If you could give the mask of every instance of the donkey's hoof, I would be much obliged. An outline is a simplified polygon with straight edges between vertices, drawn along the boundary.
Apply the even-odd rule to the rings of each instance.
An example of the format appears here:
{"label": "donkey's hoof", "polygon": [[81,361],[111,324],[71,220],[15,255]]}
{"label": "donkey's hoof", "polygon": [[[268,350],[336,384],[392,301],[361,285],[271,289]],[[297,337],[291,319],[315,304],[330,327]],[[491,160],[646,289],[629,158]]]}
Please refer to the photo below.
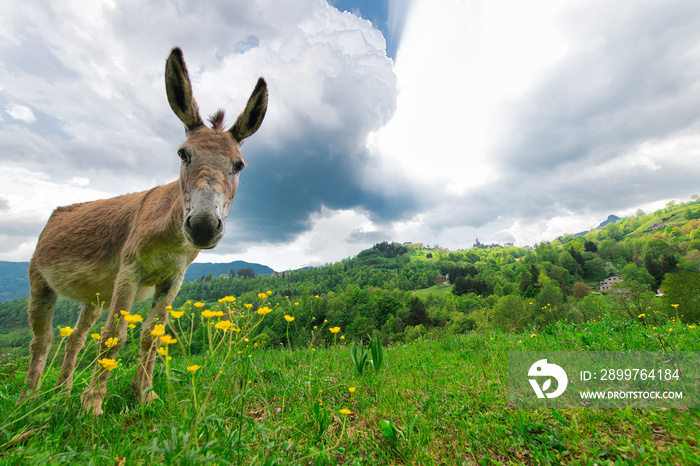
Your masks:
{"label": "donkey's hoof", "polygon": [[90,392],[86,389],[81,396],[81,403],[86,412],[90,413],[97,416],[103,414],[102,405],[102,398],[90,391]]}
{"label": "donkey's hoof", "polygon": [[159,399],[159,397],[155,391],[151,389],[150,388],[142,397],[141,402],[145,404],[149,404],[154,401],[158,399]]}

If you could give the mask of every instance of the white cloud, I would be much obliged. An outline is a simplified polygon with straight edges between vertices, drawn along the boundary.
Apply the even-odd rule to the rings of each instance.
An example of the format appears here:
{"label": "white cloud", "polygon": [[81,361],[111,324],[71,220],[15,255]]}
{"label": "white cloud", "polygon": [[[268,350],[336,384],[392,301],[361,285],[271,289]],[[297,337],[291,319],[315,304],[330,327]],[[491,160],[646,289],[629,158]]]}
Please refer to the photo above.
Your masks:
{"label": "white cloud", "polygon": [[287,243],[277,243],[249,244],[242,253],[220,255],[215,251],[199,253],[197,262],[225,262],[237,260],[243,260],[265,264],[278,271],[321,265],[353,256],[362,249],[369,247],[376,242],[373,237],[377,229],[365,211],[346,209],[333,210],[323,206],[320,211],[310,215],[307,221],[308,229]]}
{"label": "white cloud", "polygon": [[16,120],[22,121],[26,123],[36,123],[36,118],[30,107],[16,104],[6,106],[6,111],[9,116]]}

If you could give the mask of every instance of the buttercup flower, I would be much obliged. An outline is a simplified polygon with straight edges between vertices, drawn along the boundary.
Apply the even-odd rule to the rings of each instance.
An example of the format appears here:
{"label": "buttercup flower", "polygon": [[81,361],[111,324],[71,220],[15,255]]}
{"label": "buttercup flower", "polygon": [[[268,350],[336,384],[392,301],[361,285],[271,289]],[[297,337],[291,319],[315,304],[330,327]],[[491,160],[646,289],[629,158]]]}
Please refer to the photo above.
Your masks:
{"label": "buttercup flower", "polygon": [[172,311],[171,309],[170,314],[174,319],[179,319],[184,313],[184,311]]}
{"label": "buttercup flower", "polygon": [[213,311],[212,314],[215,317],[222,317],[224,314],[224,312],[219,310],[215,311]]}
{"label": "buttercup flower", "polygon": [[117,344],[118,342],[118,338],[115,337],[107,339],[104,343],[104,345],[109,348]]}
{"label": "buttercup flower", "polygon": [[100,364],[108,371],[110,371],[116,368],[119,362],[114,359],[104,358],[103,359],[96,361]]}
{"label": "buttercup flower", "polygon": [[152,335],[157,337],[165,334],[165,325],[161,324],[156,324],[153,329],[151,333]]}
{"label": "buttercup flower", "polygon": [[93,333],[92,335],[91,333],[91,338],[97,340],[99,340],[101,337],[102,336],[98,333]]}
{"label": "buttercup flower", "polygon": [[531,333],[531,338],[536,338],[537,335],[533,333],[532,335]]}
{"label": "buttercup flower", "polygon": [[340,412],[341,413],[345,415],[349,415],[352,414],[352,411],[348,409],[344,408],[345,409],[341,409]]}
{"label": "buttercup flower", "polygon": [[134,324],[130,324],[129,323],[128,328],[132,329],[136,328],[136,325]]}
{"label": "buttercup flower", "polygon": [[130,312],[125,310],[120,310],[120,314],[123,316],[126,316],[130,314]]}
{"label": "buttercup flower", "polygon": [[220,300],[223,302],[235,302],[236,300],[237,299],[233,296],[227,296],[223,298]]}
{"label": "buttercup flower", "polygon": [[136,314],[134,315],[128,314],[124,316],[124,320],[129,323],[133,324],[138,323],[143,321],[143,317],[140,315]]}
{"label": "buttercup flower", "polygon": [[272,295],[272,291],[268,290],[266,294],[269,296]]}
{"label": "buttercup flower", "polygon": [[214,317],[215,313],[208,309],[203,311],[202,310],[201,315],[204,317],[208,319],[212,317]]}
{"label": "buttercup flower", "polygon": [[328,329],[332,332],[331,333],[335,334],[341,331],[341,327],[337,326],[336,327],[332,327]]}
{"label": "buttercup flower", "polygon": [[73,330],[71,327],[67,326],[65,327],[59,329],[59,330],[61,337],[67,337],[72,334]]}
{"label": "buttercup flower", "polygon": [[162,343],[166,345],[173,344],[177,342],[178,341],[169,334],[165,334],[167,335],[162,336],[159,338]]}
{"label": "buttercup flower", "polygon": [[161,347],[157,348],[157,351],[160,355],[165,356],[167,355],[167,351],[165,347]]}
{"label": "buttercup flower", "polygon": [[295,317],[289,316],[290,315],[285,315],[284,318],[287,322],[291,322],[295,320]]}
{"label": "buttercup flower", "polygon": [[267,314],[273,310],[266,306],[265,307],[259,308],[257,311],[258,314],[263,315]]}
{"label": "buttercup flower", "polygon": [[186,368],[189,372],[193,373],[198,370],[201,366],[197,365],[190,365],[192,366],[187,366],[187,368]]}
{"label": "buttercup flower", "polygon": [[253,305],[251,304],[245,304],[246,309],[251,309]]}
{"label": "buttercup flower", "polygon": [[265,293],[259,293],[258,296],[259,299],[263,300],[267,298],[267,294]]}
{"label": "buttercup flower", "polygon": [[349,387],[348,389],[351,394],[355,392],[356,390],[356,388],[354,387]]}
{"label": "buttercup flower", "polygon": [[643,314],[639,314],[638,317],[638,318],[642,318],[646,317],[646,314],[642,313]]}
{"label": "buttercup flower", "polygon": [[222,320],[215,325],[215,329],[216,328],[225,332],[230,329],[233,325],[229,320]]}
{"label": "buttercup flower", "polygon": [[197,308],[201,308],[205,306],[205,303],[201,302],[195,302],[193,305]]}

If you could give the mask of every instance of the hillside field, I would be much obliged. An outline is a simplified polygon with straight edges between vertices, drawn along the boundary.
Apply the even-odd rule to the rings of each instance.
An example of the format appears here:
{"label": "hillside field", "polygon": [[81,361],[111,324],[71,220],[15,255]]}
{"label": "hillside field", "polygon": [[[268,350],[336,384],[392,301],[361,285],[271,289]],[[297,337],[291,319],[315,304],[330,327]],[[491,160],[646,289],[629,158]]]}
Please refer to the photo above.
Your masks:
{"label": "hillside field", "polygon": [[[509,402],[507,363],[509,351],[653,351],[698,349],[700,332],[694,327],[671,323],[658,328],[625,322],[606,315],[598,322],[579,325],[559,323],[538,334],[493,332],[437,336],[384,348],[383,364],[376,372],[369,364],[359,376],[346,341],[323,326],[314,330],[314,344],[292,350],[264,349],[234,335],[228,355],[225,344],[193,357],[175,352],[167,367],[162,356],[155,372],[155,390],[162,398],[148,406],[139,405],[129,390],[134,368],[126,354],[110,377],[104,415],[96,419],[79,409],[79,394],[89,375],[83,370],[71,396],[52,396],[51,385],[57,376],[55,364],[45,380],[46,391],[36,399],[16,406],[27,361],[5,356],[0,367],[0,408],[4,414],[0,424],[0,463],[5,464],[265,464],[486,464],[698,464],[700,435],[700,413],[697,409],[583,408],[555,409],[517,409]],[[86,360],[94,354],[94,343],[88,343]],[[187,372],[193,364],[202,366],[197,372]]]}

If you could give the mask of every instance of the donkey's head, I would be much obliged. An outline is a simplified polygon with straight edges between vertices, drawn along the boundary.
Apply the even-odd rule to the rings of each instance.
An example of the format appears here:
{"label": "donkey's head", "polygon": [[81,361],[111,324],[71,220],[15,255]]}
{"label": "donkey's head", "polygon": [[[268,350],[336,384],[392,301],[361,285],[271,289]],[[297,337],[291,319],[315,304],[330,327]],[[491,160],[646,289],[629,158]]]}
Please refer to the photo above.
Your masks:
{"label": "donkey's head", "polygon": [[175,47],[166,61],[165,78],[168,100],[173,111],[185,125],[187,139],[177,151],[181,161],[180,181],[183,213],[182,230],[187,241],[196,248],[203,249],[213,248],[224,235],[226,218],[238,185],[239,172],[247,165],[240,152],[240,146],[243,140],[255,133],[261,125],[267,109],[267,87],[263,78],[259,79],[243,111],[229,130],[223,131],[223,111],[219,110],[210,120],[212,128],[206,127],[200,115],[198,106],[193,96],[191,84],[181,50]]}

